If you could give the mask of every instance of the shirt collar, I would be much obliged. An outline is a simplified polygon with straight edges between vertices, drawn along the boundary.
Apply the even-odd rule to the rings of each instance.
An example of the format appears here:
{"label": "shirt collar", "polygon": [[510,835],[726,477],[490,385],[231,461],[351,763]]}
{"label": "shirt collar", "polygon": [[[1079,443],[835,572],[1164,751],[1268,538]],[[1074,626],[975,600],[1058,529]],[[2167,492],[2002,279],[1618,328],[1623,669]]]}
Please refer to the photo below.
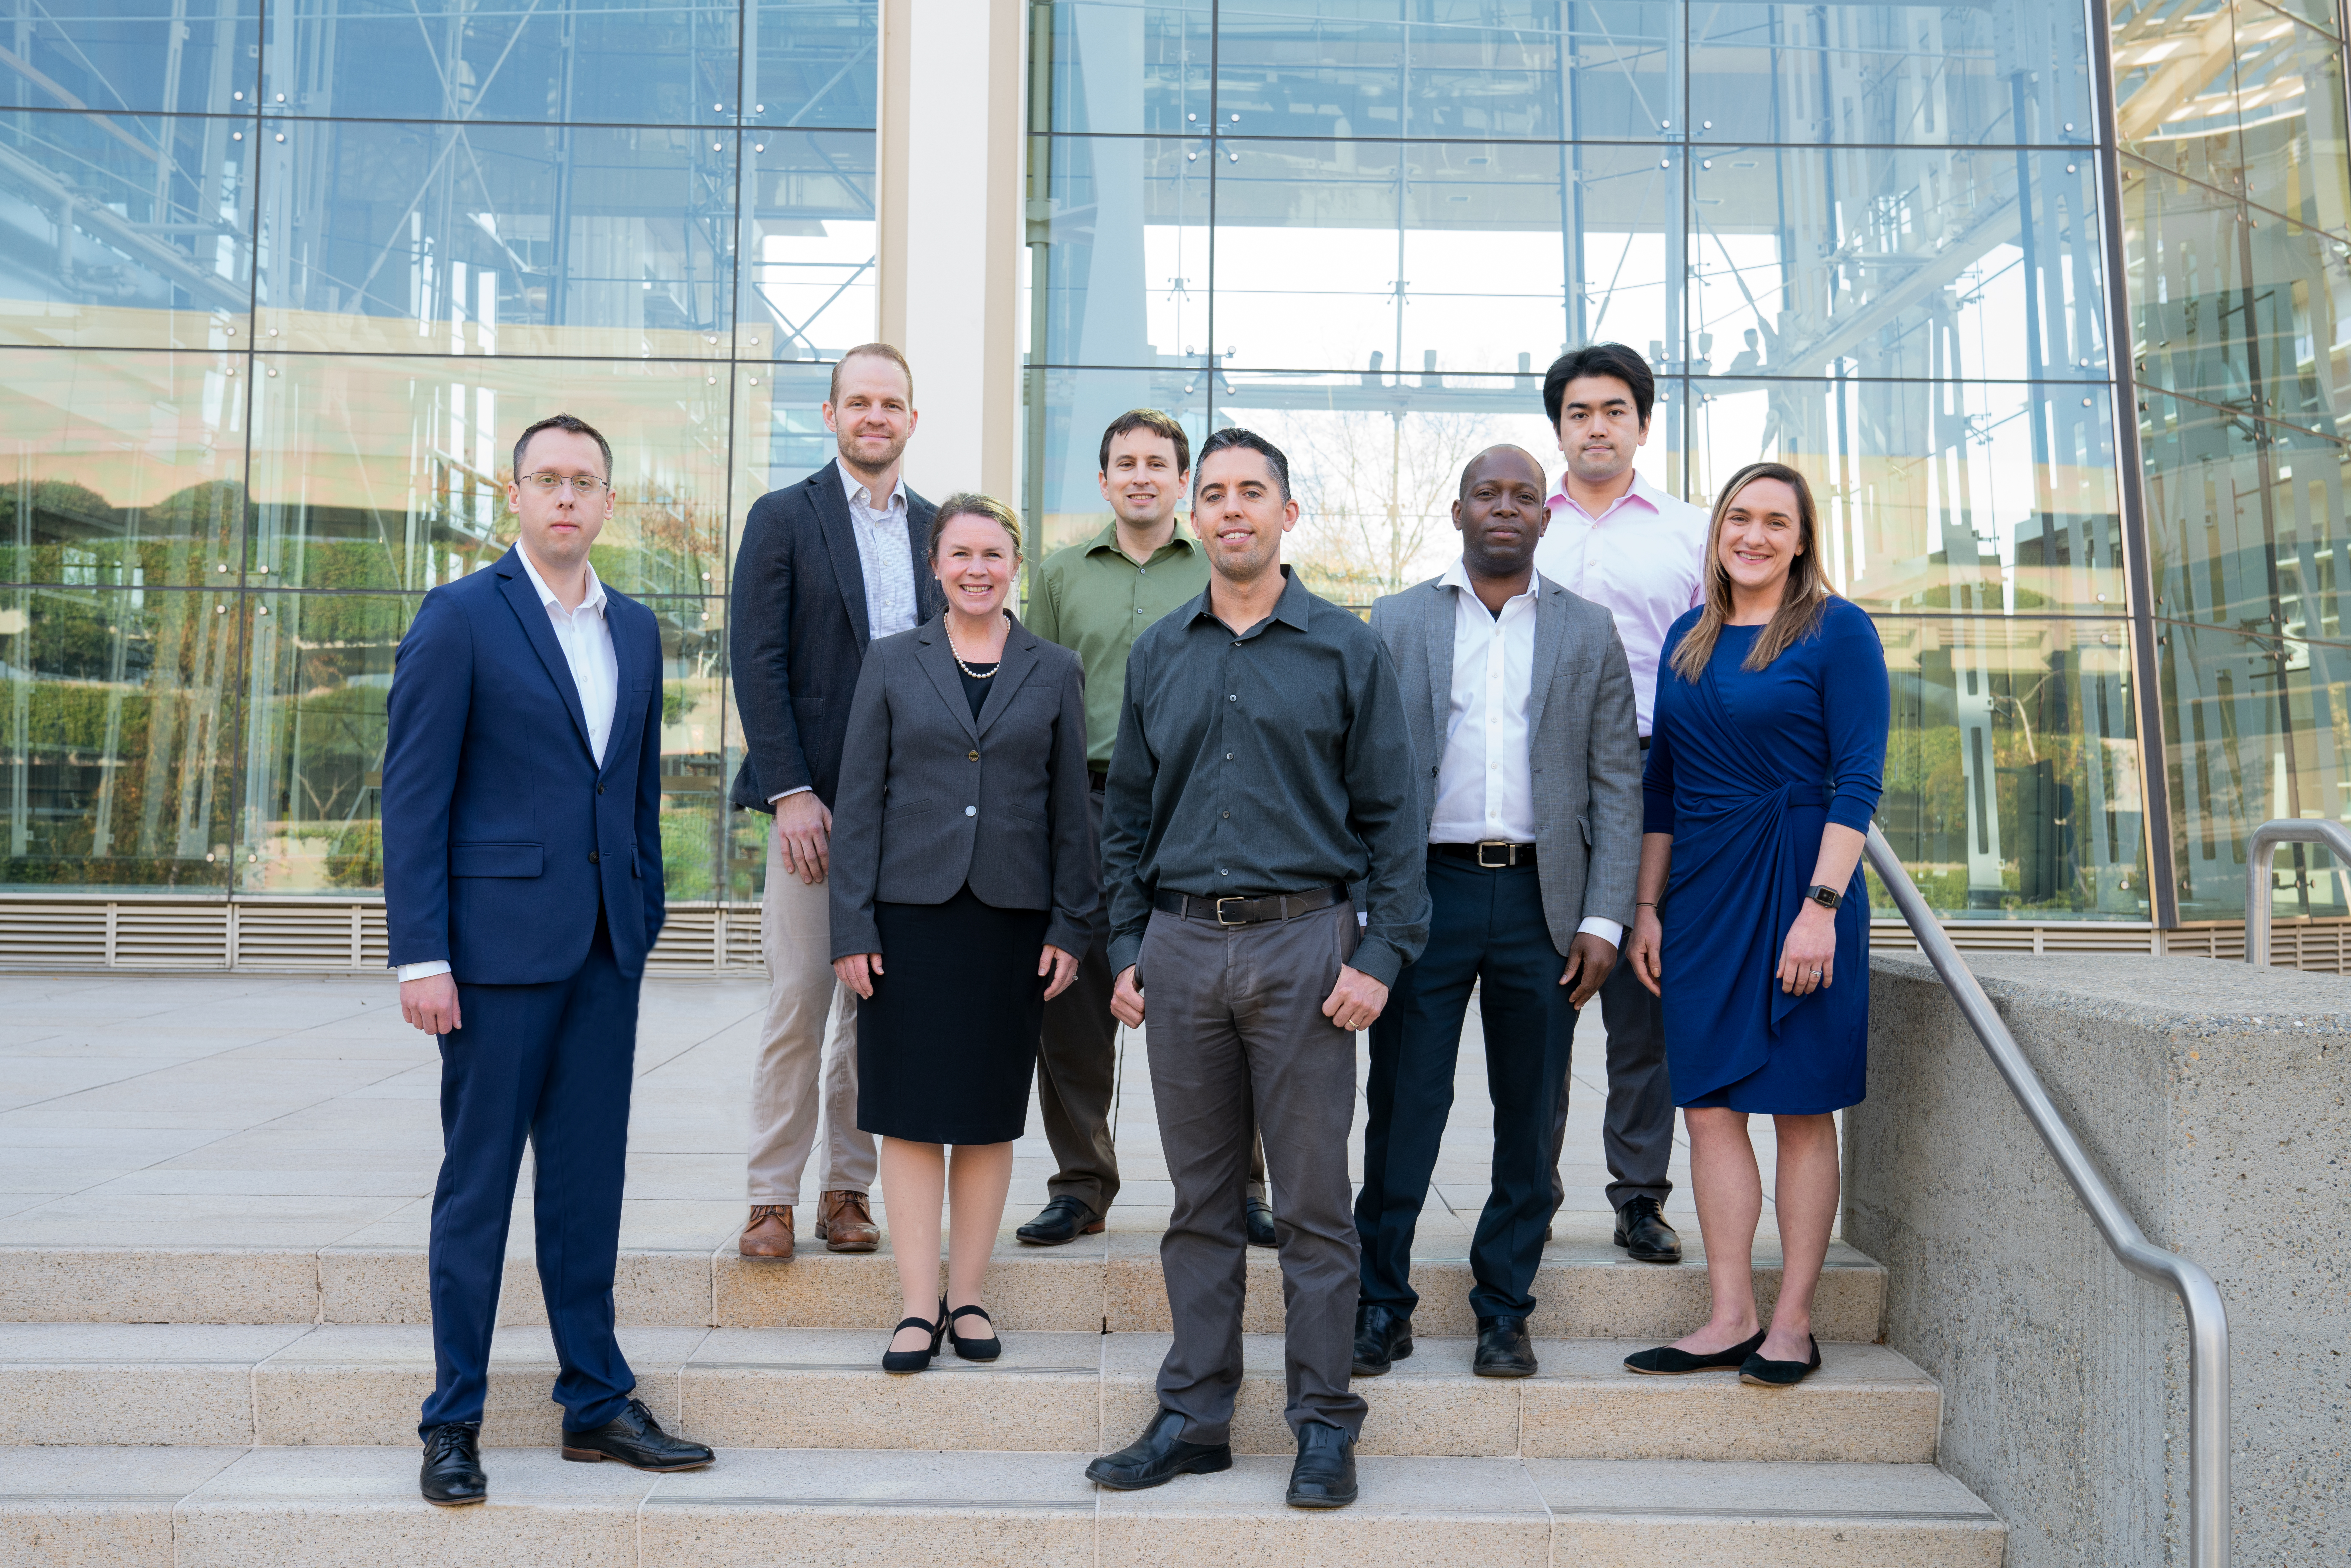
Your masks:
{"label": "shirt collar", "polygon": [[[856,479],[844,464],[835,464],[847,497],[853,504],[863,504],[869,511],[877,510],[872,507],[869,487]],[[893,484],[893,488],[882,512],[904,510],[906,492],[902,471]]]}
{"label": "shirt collar", "polygon": [[[1602,520],[1625,506],[1636,504],[1654,515],[1659,514],[1658,494],[1636,470],[1627,491],[1594,521]],[[1573,510],[1577,515],[1588,517],[1581,506],[1572,501],[1567,493],[1565,477],[1563,474],[1547,499],[1547,509],[1555,512],[1563,508]]]}
{"label": "shirt collar", "polygon": [[[562,611],[561,603],[537,570],[528,551],[518,543],[515,552],[519,559],[544,607]],[[580,611],[592,611],[601,618],[605,612],[606,602],[603,586],[590,564],[587,566],[587,592],[580,604]],[[568,614],[578,612],[563,612]]]}
{"label": "shirt collar", "polygon": [[[1114,520],[1097,534],[1086,546],[1086,555],[1091,556],[1107,550],[1125,557],[1118,542],[1117,525]],[[1195,548],[1180,520],[1169,542],[1149,559],[1155,561],[1170,550],[1180,550],[1186,554],[1191,553]]]}
{"label": "shirt collar", "polygon": [[[1284,588],[1268,621],[1249,630],[1251,635],[1262,631],[1264,625],[1273,621],[1280,621],[1301,632],[1308,630],[1313,596],[1288,563],[1280,567],[1284,579]],[[1187,624],[1204,619],[1216,620],[1211,589],[1205,589],[1193,602]]]}
{"label": "shirt collar", "polygon": [[[1458,557],[1438,580],[1439,586],[1452,588],[1465,593],[1475,592],[1466,570],[1466,559]],[[1524,600],[1531,601],[1539,594],[1543,580],[1539,572],[1531,571],[1529,585],[1525,591],[1505,601],[1506,605]]]}

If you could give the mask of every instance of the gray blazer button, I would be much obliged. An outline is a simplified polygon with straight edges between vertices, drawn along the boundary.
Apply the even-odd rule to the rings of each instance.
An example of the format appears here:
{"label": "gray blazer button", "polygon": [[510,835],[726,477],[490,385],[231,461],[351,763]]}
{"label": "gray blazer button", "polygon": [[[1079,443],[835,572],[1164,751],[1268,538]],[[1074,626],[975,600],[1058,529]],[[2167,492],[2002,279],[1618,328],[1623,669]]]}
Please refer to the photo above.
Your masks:
{"label": "gray blazer button", "polygon": [[977,813],[977,809],[975,805],[967,805],[965,813],[967,817],[975,817]]}

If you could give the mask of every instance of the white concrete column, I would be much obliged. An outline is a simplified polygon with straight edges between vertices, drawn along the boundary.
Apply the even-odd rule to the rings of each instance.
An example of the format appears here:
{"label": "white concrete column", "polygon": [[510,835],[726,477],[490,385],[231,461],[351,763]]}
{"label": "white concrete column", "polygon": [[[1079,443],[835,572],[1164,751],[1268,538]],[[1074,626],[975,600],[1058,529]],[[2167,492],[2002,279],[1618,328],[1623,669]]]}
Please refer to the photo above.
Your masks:
{"label": "white concrete column", "polygon": [[881,337],[902,349],[914,369],[920,426],[907,451],[904,470],[909,486],[935,500],[955,490],[978,488],[1018,508],[1019,405],[1019,313],[1024,265],[1023,180],[1027,5],[1024,0],[883,0],[878,198],[878,310]]}

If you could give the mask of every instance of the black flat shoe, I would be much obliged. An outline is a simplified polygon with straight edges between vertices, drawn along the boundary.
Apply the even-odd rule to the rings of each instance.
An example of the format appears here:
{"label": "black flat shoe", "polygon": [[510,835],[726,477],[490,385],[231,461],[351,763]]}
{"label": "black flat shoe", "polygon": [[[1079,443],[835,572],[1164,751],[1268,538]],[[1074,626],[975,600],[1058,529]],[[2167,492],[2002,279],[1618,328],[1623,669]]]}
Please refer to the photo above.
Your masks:
{"label": "black flat shoe", "polygon": [[925,1369],[938,1352],[947,1326],[946,1301],[942,1297],[935,1322],[910,1316],[900,1321],[893,1330],[892,1338],[907,1328],[927,1329],[931,1336],[927,1348],[913,1351],[885,1350],[882,1362],[883,1370],[893,1374],[913,1374]]}
{"label": "black flat shoe", "polygon": [[954,1310],[947,1317],[946,1335],[956,1354],[961,1359],[977,1362],[992,1362],[1001,1354],[1001,1339],[993,1333],[984,1339],[966,1337],[955,1333],[954,1321],[970,1315],[992,1324],[992,1320],[984,1309],[977,1305],[967,1305]]}
{"label": "black flat shoe", "polygon": [[1263,1199],[1250,1198],[1245,1202],[1245,1220],[1249,1245],[1264,1248],[1275,1248],[1278,1244],[1274,1213]]}
{"label": "black flat shoe", "polygon": [[1068,1244],[1081,1235],[1099,1234],[1105,1228],[1105,1219],[1077,1197],[1065,1196],[1053,1198],[1033,1219],[1017,1228],[1016,1237],[1020,1243],[1037,1246],[1057,1246]]}
{"label": "black flat shoe", "polygon": [[1633,1198],[1618,1210],[1614,1235],[1614,1245],[1625,1249],[1633,1260],[1667,1265],[1681,1262],[1683,1253],[1677,1232],[1662,1218],[1661,1207],[1656,1198],[1645,1197]]}
{"label": "black flat shoe", "polygon": [[1811,1344],[1810,1362],[1766,1360],[1758,1354],[1748,1356],[1740,1367],[1741,1383],[1761,1387],[1790,1387],[1803,1381],[1810,1373],[1823,1365],[1816,1338],[1808,1335]]}
{"label": "black flat shoe", "polygon": [[1474,1375],[1489,1377],[1522,1377],[1533,1375],[1539,1368],[1527,1330],[1527,1318],[1514,1315],[1480,1316],[1477,1320],[1478,1336],[1472,1368]]}
{"label": "black flat shoe", "polygon": [[486,1479],[478,1457],[479,1423],[450,1423],[435,1426],[424,1438],[419,1487],[423,1500],[437,1506],[457,1506],[483,1502],[486,1496]]}
{"label": "black flat shoe", "polygon": [[1628,1371],[1648,1375],[1677,1375],[1705,1371],[1740,1369],[1762,1343],[1766,1335],[1760,1330],[1753,1337],[1715,1354],[1698,1354],[1684,1352],[1668,1345],[1638,1352],[1625,1358],[1624,1364]]}
{"label": "black flat shoe", "polygon": [[1381,1303],[1365,1303],[1358,1305],[1353,1353],[1353,1373],[1358,1376],[1380,1375],[1390,1370],[1394,1362],[1410,1357],[1414,1348],[1409,1314]]}
{"label": "black flat shoe", "polygon": [[632,1398],[621,1415],[596,1429],[563,1432],[561,1457],[574,1462],[614,1461],[640,1470],[664,1472],[700,1469],[715,1462],[715,1451],[707,1446],[684,1440],[665,1432],[642,1400]]}
{"label": "black flat shoe", "polygon": [[1232,1468],[1230,1444],[1196,1444],[1183,1439],[1185,1418],[1179,1412],[1162,1408],[1137,1439],[1118,1452],[1098,1458],[1085,1469],[1086,1478],[1108,1489],[1123,1490],[1143,1490],[1162,1485],[1183,1474],[1220,1472]]}
{"label": "black flat shoe", "polygon": [[1359,1496],[1353,1439],[1343,1429],[1320,1422],[1305,1422],[1298,1429],[1298,1452],[1284,1500],[1290,1506],[1309,1509],[1334,1509],[1352,1503]]}

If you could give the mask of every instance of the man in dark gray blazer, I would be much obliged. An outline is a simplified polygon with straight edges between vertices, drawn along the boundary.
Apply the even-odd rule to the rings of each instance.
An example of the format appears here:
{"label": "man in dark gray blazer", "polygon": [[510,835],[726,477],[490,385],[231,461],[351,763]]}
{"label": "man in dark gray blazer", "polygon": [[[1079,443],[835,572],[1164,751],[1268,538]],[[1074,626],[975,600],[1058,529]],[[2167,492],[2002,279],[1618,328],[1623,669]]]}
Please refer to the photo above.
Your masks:
{"label": "man in dark gray blazer", "polygon": [[872,1251],[879,1241],[867,1198],[877,1168],[873,1141],[857,1129],[853,1000],[839,991],[831,967],[827,875],[831,815],[852,697],[869,642],[929,620],[945,602],[923,554],[934,507],[903,484],[902,454],[917,423],[910,368],[895,348],[876,342],[851,350],[834,368],[823,420],[838,439],[838,458],[799,483],[761,497],[746,518],[732,581],[730,649],[735,692],[747,752],[729,797],[734,807],[771,813],[761,932],[771,987],[752,1083],[748,1171],[749,1219],[737,1245],[742,1256],[789,1260],[794,1250],[793,1210],[822,1107],[829,1132],[814,1236],[837,1251]]}
{"label": "man in dark gray blazer", "polygon": [[1531,454],[1499,445],[1469,461],[1452,513],[1464,554],[1445,574],[1375,601],[1371,620],[1398,669],[1419,787],[1419,825],[1426,843],[1431,925],[1426,948],[1399,974],[1388,1009],[1371,1025],[1364,1177],[1354,1210],[1363,1249],[1353,1373],[1375,1375],[1412,1352],[1410,1250],[1450,1105],[1459,1037],[1473,986],[1479,988],[1494,1131],[1491,1189],[1471,1246],[1478,1375],[1524,1377],[1537,1369],[1526,1327],[1551,1208],[1551,1115],[1565,1077],[1575,1013],[1606,978],[1633,912],[1642,821],[1637,730],[1628,664],[1610,612],[1535,573],[1533,553],[1545,526],[1545,476]]}

